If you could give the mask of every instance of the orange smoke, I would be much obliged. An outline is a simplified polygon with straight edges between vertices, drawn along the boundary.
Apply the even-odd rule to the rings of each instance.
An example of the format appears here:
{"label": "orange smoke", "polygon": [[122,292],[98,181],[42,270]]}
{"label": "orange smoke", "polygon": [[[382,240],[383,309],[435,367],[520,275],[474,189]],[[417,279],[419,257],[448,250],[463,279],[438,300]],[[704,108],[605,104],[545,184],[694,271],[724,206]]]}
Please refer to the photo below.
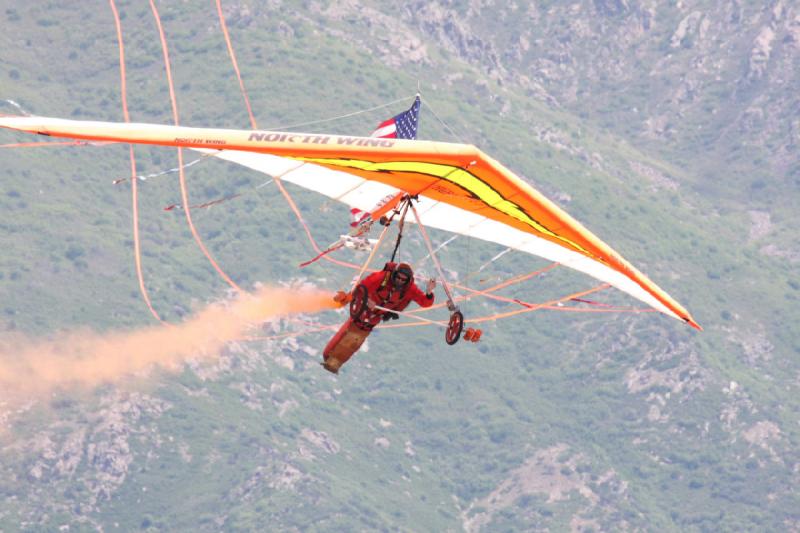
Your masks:
{"label": "orange smoke", "polygon": [[302,312],[309,313],[337,307],[330,294],[319,291],[264,288],[253,294],[245,294],[232,301],[210,305],[182,324],[171,326],[155,326],[136,331],[111,333],[77,332],[60,334],[55,338],[44,342],[17,337],[0,338],[0,401],[12,397],[37,395],[60,388],[78,386],[89,387],[118,380],[131,374],[156,366],[169,369],[177,368],[188,359],[209,359],[217,357],[225,342],[240,338],[249,327],[279,316]]}

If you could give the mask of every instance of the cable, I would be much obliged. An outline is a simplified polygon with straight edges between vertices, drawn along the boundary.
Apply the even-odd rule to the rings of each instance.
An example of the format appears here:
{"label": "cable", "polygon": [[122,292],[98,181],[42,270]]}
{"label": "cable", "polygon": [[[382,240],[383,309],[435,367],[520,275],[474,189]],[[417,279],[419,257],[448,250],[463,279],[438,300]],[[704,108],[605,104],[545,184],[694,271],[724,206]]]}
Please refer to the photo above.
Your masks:
{"label": "cable", "polygon": [[355,277],[352,285],[349,292],[353,291],[360,281],[365,271],[368,267],[376,252],[380,246],[383,240],[389,229],[389,225],[387,224],[382,231],[380,235],[378,240],[371,251],[367,259],[364,263]]}
{"label": "cable", "polygon": [[279,131],[312,125],[315,125],[330,122],[343,119],[384,108],[407,100],[413,96],[406,96],[390,102],[369,108],[345,114],[324,119],[289,125],[270,127],[269,130],[275,131]]}
{"label": "cable", "polygon": [[[30,116],[30,112],[29,114],[20,104],[13,100],[9,99],[2,99],[4,100],[0,100],[1,103],[6,103],[17,109],[22,115],[26,116]],[[4,116],[6,115],[1,115]]]}
{"label": "cable", "polygon": [[430,104],[429,100],[422,98],[423,103],[425,103],[426,107],[430,109],[431,112],[434,116],[445,128],[448,131],[462,144],[471,144],[467,142],[450,127],[445,121],[441,119]]}
{"label": "cable", "polygon": [[94,142],[78,140],[73,141],[62,141],[40,142],[29,142],[5,144],[0,145],[0,148],[20,148],[39,147],[62,146],[102,146],[110,144],[117,144],[114,142],[107,141],[99,142]]}
{"label": "cable", "polygon": [[[177,167],[173,167],[165,170],[144,175],[136,175],[131,177],[127,177],[115,179],[112,183],[115,185],[123,183],[131,179],[135,179],[139,181],[145,181],[149,179],[173,173],[178,173],[181,169]],[[215,152],[213,153],[204,154],[200,157],[183,165],[183,169],[191,167],[198,163],[203,161],[207,158],[215,155]]]}
{"label": "cable", "polygon": [[423,239],[430,253],[431,258],[441,278],[443,288],[446,294],[448,301],[448,308],[452,313],[456,310],[452,294],[442,268],[433,250],[433,246],[417,212],[410,199],[407,205],[409,205],[416,220],[419,229],[423,237]]}
{"label": "cable", "polygon": [[[474,294],[501,301],[511,301],[520,305],[527,306],[537,305],[517,300],[511,300],[491,293],[504,288],[519,283],[540,275],[559,265],[559,263],[553,263],[543,268],[526,274],[512,277],[505,281],[483,290],[474,289],[454,282],[453,286],[460,289]],[[445,307],[446,303],[440,303],[426,308],[414,309],[411,313],[421,313],[440,308]],[[471,300],[474,296],[458,296],[453,300],[458,302]]]}

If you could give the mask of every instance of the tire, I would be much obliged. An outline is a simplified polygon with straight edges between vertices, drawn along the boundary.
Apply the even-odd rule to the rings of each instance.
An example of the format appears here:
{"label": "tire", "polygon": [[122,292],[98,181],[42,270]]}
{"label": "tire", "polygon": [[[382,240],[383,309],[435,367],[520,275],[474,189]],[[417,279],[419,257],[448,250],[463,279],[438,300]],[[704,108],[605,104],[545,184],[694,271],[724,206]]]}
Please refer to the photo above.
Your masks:
{"label": "tire", "polygon": [[368,288],[362,284],[358,284],[353,291],[351,300],[349,306],[350,317],[354,320],[359,320],[359,319],[367,308],[368,296]]}
{"label": "tire", "polygon": [[463,330],[464,322],[463,314],[457,310],[451,314],[448,326],[445,335],[445,340],[448,345],[453,345],[457,343]]}

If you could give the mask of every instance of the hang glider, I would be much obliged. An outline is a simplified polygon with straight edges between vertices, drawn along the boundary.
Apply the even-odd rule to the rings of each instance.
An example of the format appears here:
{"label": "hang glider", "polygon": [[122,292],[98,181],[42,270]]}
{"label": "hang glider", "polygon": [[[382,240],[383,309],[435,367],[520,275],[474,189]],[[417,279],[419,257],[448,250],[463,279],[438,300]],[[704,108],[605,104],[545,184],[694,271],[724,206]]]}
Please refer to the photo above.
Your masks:
{"label": "hang glider", "polygon": [[119,142],[183,147],[216,152],[216,156],[314,191],[358,209],[368,211],[383,198],[402,192],[418,198],[417,207],[421,223],[426,226],[488,241],[545,258],[584,273],[613,286],[663,313],[701,330],[687,310],[615,251],[568,214],[501,164],[472,145],[386,138],[262,131],[197,128],[148,124],[80,121],[31,116],[16,117],[0,116],[0,127],[38,134],[82,140]]}

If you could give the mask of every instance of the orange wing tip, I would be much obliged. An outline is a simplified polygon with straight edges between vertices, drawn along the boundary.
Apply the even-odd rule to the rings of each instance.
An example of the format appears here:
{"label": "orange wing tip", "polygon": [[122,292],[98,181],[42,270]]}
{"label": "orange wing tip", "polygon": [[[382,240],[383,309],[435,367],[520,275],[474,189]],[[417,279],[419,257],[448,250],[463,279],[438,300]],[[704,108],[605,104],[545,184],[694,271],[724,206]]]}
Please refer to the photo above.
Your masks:
{"label": "orange wing tip", "polygon": [[685,317],[684,316],[684,321],[688,324],[695,329],[699,331],[703,331],[703,329],[694,319],[689,316]]}

